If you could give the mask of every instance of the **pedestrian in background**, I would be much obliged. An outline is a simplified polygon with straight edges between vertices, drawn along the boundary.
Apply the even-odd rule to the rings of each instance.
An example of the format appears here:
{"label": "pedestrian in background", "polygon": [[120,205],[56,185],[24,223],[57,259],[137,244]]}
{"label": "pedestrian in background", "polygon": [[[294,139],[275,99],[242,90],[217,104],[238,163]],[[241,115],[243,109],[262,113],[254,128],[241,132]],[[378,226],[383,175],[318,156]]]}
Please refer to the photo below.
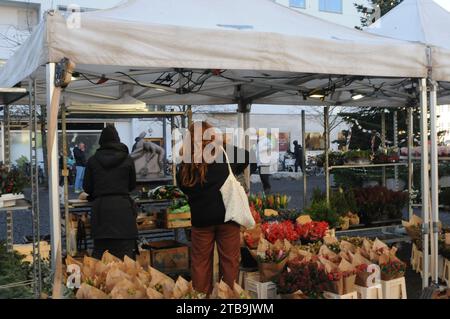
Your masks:
{"label": "pedestrian in background", "polygon": [[75,193],[80,194],[83,190],[83,181],[87,162],[85,153],[86,151],[86,147],[84,143],[80,142],[77,147],[74,148],[73,153],[75,161],[76,169],[75,189]]}
{"label": "pedestrian in background", "polygon": [[88,199],[92,204],[91,231],[94,242],[93,258],[100,259],[106,250],[113,255],[122,260],[125,256],[135,259],[137,248],[138,231],[136,222],[137,210],[130,194],[136,187],[136,173],[134,163],[129,154],[128,147],[121,142],[117,130],[112,126],[108,126],[103,129],[99,142],[100,147],[95,154],[88,160],[84,182],[84,190],[89,195]]}
{"label": "pedestrian in background", "polygon": [[303,173],[303,149],[302,145],[300,145],[298,141],[294,141],[293,144],[294,144],[294,148],[295,166],[295,172],[299,172],[298,171],[299,166],[300,168]]}
{"label": "pedestrian in background", "polygon": [[260,178],[263,185],[263,189],[265,194],[270,194],[272,189],[270,181],[270,176],[278,171],[279,154],[273,145],[272,139],[270,135],[259,137],[257,146],[258,152],[257,151],[258,158],[258,162]]}

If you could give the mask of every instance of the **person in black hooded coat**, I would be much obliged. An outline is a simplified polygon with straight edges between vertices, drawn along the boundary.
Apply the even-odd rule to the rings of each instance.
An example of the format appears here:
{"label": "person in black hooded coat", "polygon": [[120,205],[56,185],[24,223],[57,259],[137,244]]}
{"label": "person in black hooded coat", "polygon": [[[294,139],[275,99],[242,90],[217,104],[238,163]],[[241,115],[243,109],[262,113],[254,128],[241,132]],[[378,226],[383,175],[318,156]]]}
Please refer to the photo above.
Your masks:
{"label": "person in black hooded coat", "polygon": [[134,163],[130,157],[128,147],[120,142],[119,136],[114,126],[107,126],[102,132],[99,142],[100,146],[95,155],[88,160],[83,185],[84,190],[89,196],[88,200],[93,202],[91,219],[92,235],[94,242],[94,248],[93,257],[99,259],[106,250],[122,260],[126,255],[131,258],[135,258],[136,241],[138,237],[138,233],[136,221],[136,211],[134,202],[129,195],[136,187],[136,175]]}

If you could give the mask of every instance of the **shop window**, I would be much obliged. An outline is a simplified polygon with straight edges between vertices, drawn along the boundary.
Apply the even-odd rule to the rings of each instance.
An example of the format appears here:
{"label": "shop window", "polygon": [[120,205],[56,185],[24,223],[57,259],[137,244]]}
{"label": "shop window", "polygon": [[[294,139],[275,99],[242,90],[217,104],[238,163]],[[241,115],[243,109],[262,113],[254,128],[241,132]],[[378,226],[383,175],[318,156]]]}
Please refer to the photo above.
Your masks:
{"label": "shop window", "polygon": [[319,0],[319,10],[321,11],[335,13],[343,13],[343,1],[341,0]]}
{"label": "shop window", "polygon": [[301,8],[305,8],[305,4],[306,0],[289,0],[289,5],[290,7]]}

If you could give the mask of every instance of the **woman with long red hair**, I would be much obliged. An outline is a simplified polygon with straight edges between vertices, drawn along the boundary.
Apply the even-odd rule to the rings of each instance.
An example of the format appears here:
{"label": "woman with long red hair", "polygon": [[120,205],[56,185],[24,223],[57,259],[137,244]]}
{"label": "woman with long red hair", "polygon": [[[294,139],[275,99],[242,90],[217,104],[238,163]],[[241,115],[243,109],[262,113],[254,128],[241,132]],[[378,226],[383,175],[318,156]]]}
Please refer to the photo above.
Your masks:
{"label": "woman with long red hair", "polygon": [[[214,247],[217,242],[219,258],[219,277],[232,287],[238,278],[240,257],[240,226],[233,222],[225,223],[225,208],[220,190],[230,174],[225,156],[224,149],[229,155],[233,149],[234,156],[228,156],[234,175],[242,174],[249,164],[249,153],[245,150],[223,145],[222,138],[211,125],[206,122],[196,122],[189,127],[189,137],[185,139],[181,152],[182,160],[177,176],[180,188],[187,196],[191,211],[192,226],[191,239],[192,243],[191,252],[191,272],[194,289],[199,292],[210,294],[213,288],[213,267]],[[238,159],[243,160],[238,163]]]}

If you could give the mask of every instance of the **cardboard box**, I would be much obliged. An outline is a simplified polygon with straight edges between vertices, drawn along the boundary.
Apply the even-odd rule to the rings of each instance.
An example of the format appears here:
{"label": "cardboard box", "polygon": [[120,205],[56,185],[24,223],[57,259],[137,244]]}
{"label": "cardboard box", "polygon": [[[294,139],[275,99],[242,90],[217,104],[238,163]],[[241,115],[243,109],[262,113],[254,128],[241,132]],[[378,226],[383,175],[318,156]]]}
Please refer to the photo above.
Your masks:
{"label": "cardboard box", "polygon": [[150,259],[152,267],[159,270],[164,273],[171,273],[175,272],[186,271],[190,269],[189,247],[176,241],[168,240],[170,241],[162,241],[150,243],[142,248],[148,249],[150,252]]}

